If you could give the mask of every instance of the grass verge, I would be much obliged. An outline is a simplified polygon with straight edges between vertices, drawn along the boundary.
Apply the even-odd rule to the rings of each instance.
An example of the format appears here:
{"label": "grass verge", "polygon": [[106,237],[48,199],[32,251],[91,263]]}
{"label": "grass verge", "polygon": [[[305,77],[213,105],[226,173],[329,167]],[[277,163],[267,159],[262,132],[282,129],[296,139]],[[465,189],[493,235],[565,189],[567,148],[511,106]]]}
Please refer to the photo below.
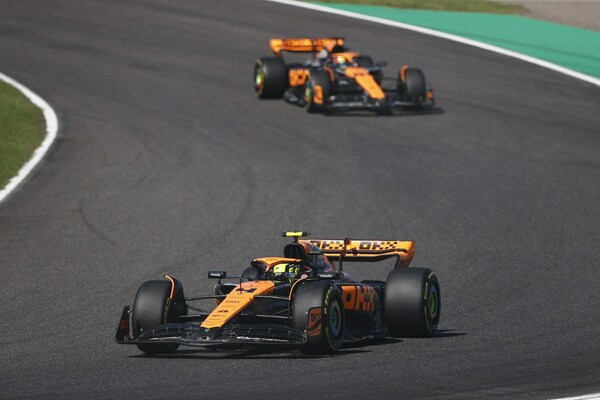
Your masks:
{"label": "grass verge", "polygon": [[45,121],[42,111],[30,102],[20,91],[0,80],[0,189],[4,188],[9,181],[31,157],[34,151],[41,143],[45,136]]}
{"label": "grass verge", "polygon": [[376,6],[383,6],[410,9],[419,9],[445,11],[475,12],[482,13],[509,14],[516,13],[523,13],[527,9],[521,5],[515,4],[510,4],[493,1],[481,0],[320,0],[318,1],[308,1],[312,3],[329,3],[356,4]]}

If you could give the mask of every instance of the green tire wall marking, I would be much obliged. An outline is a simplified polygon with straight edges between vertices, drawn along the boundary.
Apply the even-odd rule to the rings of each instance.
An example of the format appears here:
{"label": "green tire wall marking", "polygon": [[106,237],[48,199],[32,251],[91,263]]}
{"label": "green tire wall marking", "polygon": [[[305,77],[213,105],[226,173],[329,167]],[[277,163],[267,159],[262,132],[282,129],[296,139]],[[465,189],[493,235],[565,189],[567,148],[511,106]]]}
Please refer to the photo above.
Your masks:
{"label": "green tire wall marking", "polygon": [[457,12],[410,10],[387,7],[324,3],[310,3],[330,8],[347,11],[435,30],[475,40],[534,57],[595,77],[600,77],[600,32],[547,22],[520,16]]}

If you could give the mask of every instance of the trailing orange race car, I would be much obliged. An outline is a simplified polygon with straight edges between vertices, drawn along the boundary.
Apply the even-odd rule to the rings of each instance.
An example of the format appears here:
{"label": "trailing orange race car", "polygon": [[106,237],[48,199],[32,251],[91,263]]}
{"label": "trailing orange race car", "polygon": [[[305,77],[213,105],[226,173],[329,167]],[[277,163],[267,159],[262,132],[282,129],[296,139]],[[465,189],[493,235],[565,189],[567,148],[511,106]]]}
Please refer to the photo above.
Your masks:
{"label": "trailing orange race car", "polygon": [[[224,282],[228,279],[224,271],[209,271],[207,277],[218,280],[211,295],[185,297],[182,282],[166,274],[166,280],[154,280],[143,283],[138,290],[132,307],[124,306],[116,335],[116,343],[137,345],[142,352],[152,354],[173,352],[181,345],[204,347],[234,345],[294,345],[309,353],[332,353],[342,347],[344,343],[389,336],[404,337],[429,337],[436,330],[440,317],[441,306],[440,287],[437,277],[431,270],[422,268],[408,268],[414,253],[414,243],[410,241],[333,239],[304,239],[310,234],[302,232],[287,232],[283,235],[294,239],[284,247],[283,257],[255,258],[240,277],[229,277],[236,282]],[[357,261],[366,263],[379,261],[391,258],[395,259],[395,265],[385,281],[369,280],[357,282],[343,271],[343,262]],[[196,303],[209,300],[213,303],[211,311],[200,307]]]}
{"label": "trailing orange race car", "polygon": [[[254,89],[259,99],[282,98],[291,103],[303,106],[310,112],[326,112],[356,110],[371,110],[383,113],[391,113],[394,109],[415,110],[433,109],[435,105],[434,93],[431,87],[427,85],[423,72],[417,68],[410,68],[406,65],[402,66],[398,72],[394,87],[386,88],[382,87],[384,62],[374,64],[370,56],[348,51],[344,46],[344,38],[286,38],[270,40],[270,45],[275,57],[262,57],[256,61],[254,71]],[[312,58],[302,63],[294,63],[286,64],[282,55],[283,51],[299,53],[312,53]]]}

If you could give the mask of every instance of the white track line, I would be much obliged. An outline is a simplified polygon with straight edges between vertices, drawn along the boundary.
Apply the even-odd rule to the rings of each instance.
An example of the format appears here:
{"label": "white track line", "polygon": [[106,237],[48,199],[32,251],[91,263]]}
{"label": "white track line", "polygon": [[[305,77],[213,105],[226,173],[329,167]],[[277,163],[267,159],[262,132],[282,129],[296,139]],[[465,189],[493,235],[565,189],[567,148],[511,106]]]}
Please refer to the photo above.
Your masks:
{"label": "white track line", "polygon": [[[515,58],[550,69],[563,74],[600,86],[600,79],[539,59],[491,45],[454,35],[442,32],[407,24],[375,17],[367,16],[352,12],[334,9],[328,7],[305,3],[293,0],[265,0],[272,2],[339,15],[395,27],[409,30],[461,43]],[[563,398],[555,400],[600,400],[600,393],[581,396]]]}
{"label": "white track line", "polygon": [[342,10],[334,9],[328,7],[292,0],[265,0],[272,2],[339,15],[395,27],[413,31],[461,43],[525,61],[588,82],[600,87],[600,79],[569,69],[553,63],[512,51],[455,35],[434,30],[380,18],[368,16],[357,13]]}
{"label": "white track line", "polygon": [[29,174],[43,158],[54,141],[57,135],[58,129],[58,119],[55,112],[46,101],[26,87],[13,79],[1,73],[0,74],[0,79],[16,88],[20,91],[35,105],[40,108],[43,112],[46,123],[46,134],[45,138],[39,147],[34,152],[28,161],[0,192],[0,203],[21,183],[26,179]]}

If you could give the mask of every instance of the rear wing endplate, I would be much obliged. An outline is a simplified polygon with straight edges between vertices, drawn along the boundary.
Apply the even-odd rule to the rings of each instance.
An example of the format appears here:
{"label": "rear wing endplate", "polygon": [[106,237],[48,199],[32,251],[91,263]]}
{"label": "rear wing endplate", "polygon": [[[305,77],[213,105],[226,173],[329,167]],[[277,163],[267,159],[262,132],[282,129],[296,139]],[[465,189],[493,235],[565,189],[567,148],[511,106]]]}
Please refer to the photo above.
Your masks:
{"label": "rear wing endplate", "polygon": [[309,242],[320,248],[325,256],[332,261],[341,261],[374,262],[396,257],[396,261],[395,268],[402,267],[407,267],[414,256],[415,246],[414,242],[410,241],[384,240],[354,240],[347,238],[345,239],[311,239]]}
{"label": "rear wing endplate", "polygon": [[343,46],[344,42],[344,38],[334,37],[328,38],[276,38],[270,39],[270,46],[274,54],[278,57],[280,57],[282,51],[297,52],[318,52],[324,49],[330,51],[335,45]]}

